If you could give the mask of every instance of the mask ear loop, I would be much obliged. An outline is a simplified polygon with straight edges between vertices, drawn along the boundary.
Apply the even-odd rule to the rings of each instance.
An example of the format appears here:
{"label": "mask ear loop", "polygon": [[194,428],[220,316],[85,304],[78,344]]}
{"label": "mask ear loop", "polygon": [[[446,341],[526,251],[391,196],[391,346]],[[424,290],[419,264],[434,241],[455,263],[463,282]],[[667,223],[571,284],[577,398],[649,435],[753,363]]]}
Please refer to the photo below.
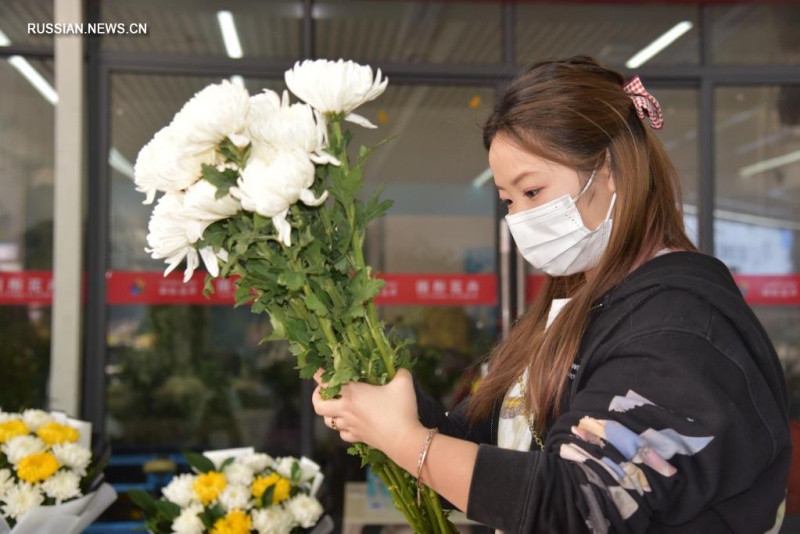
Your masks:
{"label": "mask ear loop", "polygon": [[583,188],[575,198],[574,196],[573,202],[577,202],[584,194],[587,191],[591,184],[596,173],[596,168],[592,173],[589,179]]}
{"label": "mask ear loop", "polygon": [[611,200],[610,205],[605,218],[606,221],[610,219],[615,203],[617,196],[616,192],[614,192]]}

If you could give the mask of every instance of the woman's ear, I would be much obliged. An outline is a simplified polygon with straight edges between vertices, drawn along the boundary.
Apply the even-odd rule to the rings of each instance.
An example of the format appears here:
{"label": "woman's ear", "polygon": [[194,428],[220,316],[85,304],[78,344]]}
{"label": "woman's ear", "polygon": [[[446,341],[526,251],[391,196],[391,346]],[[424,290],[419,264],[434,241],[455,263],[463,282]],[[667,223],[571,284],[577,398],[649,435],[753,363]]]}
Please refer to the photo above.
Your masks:
{"label": "woman's ear", "polygon": [[609,149],[607,148],[604,162],[602,166],[600,176],[605,178],[604,183],[610,193],[615,193],[616,189],[615,182],[612,169],[611,158],[611,154]]}

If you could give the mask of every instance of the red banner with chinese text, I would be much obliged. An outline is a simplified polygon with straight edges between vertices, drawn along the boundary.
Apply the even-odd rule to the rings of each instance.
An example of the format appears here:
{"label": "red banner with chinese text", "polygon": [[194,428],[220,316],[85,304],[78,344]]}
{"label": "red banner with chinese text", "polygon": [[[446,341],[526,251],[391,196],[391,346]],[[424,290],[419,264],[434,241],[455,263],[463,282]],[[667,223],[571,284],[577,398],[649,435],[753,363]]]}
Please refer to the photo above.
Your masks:
{"label": "red banner with chinese text", "polygon": [[[435,305],[439,306],[466,305],[492,306],[497,304],[497,279],[495,274],[438,273],[386,273],[377,275],[387,282],[375,303],[382,305]],[[177,273],[166,277],[160,272],[110,271],[107,275],[107,304],[112,305],[233,305],[235,289],[232,279],[213,279],[214,292],[208,299],[203,295],[204,273],[197,273],[186,285],[182,281],[182,273]],[[800,275],[738,275],[734,277],[747,302],[754,306],[800,306]],[[53,280],[51,271],[23,271],[19,272],[0,272],[0,305],[52,305]],[[527,279],[527,300],[531,301],[543,283],[543,276],[529,275]]]}

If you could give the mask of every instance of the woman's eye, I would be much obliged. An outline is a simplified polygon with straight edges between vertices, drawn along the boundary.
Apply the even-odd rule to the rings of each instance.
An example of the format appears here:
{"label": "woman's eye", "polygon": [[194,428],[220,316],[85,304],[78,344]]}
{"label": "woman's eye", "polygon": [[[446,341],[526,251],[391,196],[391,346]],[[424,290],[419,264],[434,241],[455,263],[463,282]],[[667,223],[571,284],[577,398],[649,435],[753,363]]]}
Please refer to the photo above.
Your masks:
{"label": "woman's eye", "polygon": [[541,188],[535,188],[537,189],[532,189],[524,192],[524,194],[526,197],[531,199],[536,197],[536,195],[540,192]]}

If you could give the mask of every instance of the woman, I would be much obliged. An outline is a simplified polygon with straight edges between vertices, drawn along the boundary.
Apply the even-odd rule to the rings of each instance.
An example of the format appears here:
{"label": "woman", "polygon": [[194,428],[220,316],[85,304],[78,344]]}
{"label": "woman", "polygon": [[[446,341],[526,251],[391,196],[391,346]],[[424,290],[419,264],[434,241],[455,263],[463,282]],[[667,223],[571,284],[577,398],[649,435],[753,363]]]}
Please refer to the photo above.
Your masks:
{"label": "woman", "polygon": [[684,232],[677,173],[660,142],[644,125],[661,128],[661,108],[636,77],[626,85],[622,76],[585,56],[534,64],[518,74],[484,126],[484,139],[499,196],[508,206],[507,224],[524,258],[548,275],[542,291],[508,336],[491,353],[488,371],[477,392],[448,414],[415,387],[409,373],[402,370],[388,386],[346,385],[338,399],[322,400],[318,386],[313,398],[316,412],[347,441],[374,445],[474,520],[509,533],[552,532],[664,532],[697,533],[778,531],[781,520],[790,456],[786,389],[779,361],[761,325],[744,302],[727,268],[718,260],[698,253]]}

